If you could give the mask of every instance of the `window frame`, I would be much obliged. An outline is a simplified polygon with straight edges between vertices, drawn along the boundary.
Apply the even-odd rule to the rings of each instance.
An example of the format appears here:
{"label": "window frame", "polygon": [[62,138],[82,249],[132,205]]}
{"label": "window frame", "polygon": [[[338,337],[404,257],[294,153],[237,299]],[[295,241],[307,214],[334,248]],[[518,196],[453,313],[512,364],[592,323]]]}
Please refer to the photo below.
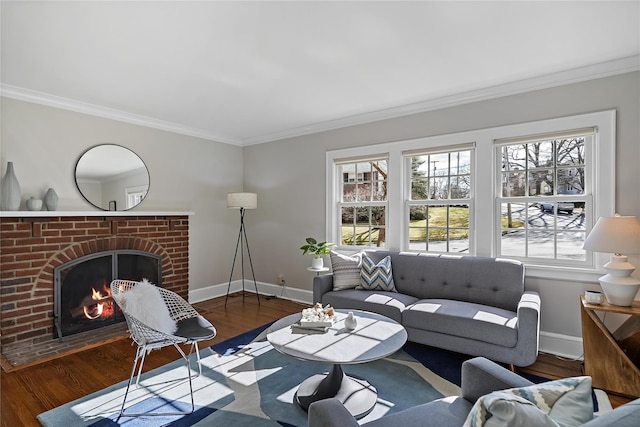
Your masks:
{"label": "window frame", "polygon": [[[495,154],[495,141],[548,133],[560,133],[574,129],[592,128],[596,129],[593,146],[594,154],[585,166],[591,171],[584,190],[593,196],[593,215],[587,219],[586,229],[588,234],[598,217],[611,216],[615,213],[615,172],[616,110],[602,111],[455,133],[326,151],[326,239],[339,242],[338,227],[340,217],[336,209],[336,198],[339,194],[338,179],[335,164],[336,159],[357,159],[383,155],[388,158],[388,204],[385,249],[406,251],[408,227],[405,223],[408,216],[406,198],[407,175],[403,162],[403,153],[413,150],[434,150],[440,148],[451,149],[457,145],[471,142],[475,143],[475,163],[472,174],[474,185],[474,201],[470,219],[470,241],[474,241],[474,248],[468,254],[478,256],[495,256],[498,252],[498,241],[500,212],[497,199],[496,172],[500,167]],[[554,265],[538,265],[525,260],[527,277],[551,278],[575,282],[596,281],[602,271],[601,266],[607,262],[609,254],[587,252],[585,265],[573,267]],[[338,246],[337,249],[346,251],[358,250],[358,247]],[[476,224],[492,224],[492,227],[477,227]]]}
{"label": "window frame", "polygon": [[[384,226],[385,232],[385,236],[384,245],[380,246],[366,244],[364,245],[349,245],[349,247],[375,249],[383,249],[387,248],[386,232],[388,219],[389,199],[383,201],[377,200],[342,201],[343,187],[347,184],[356,184],[369,182],[372,187],[376,183],[384,181],[387,183],[387,192],[388,190],[388,157],[385,153],[384,155],[378,155],[344,159],[338,159],[334,160],[335,170],[336,175],[343,177],[341,181],[336,178],[336,202],[335,202],[338,218],[340,218],[338,226],[340,232],[337,231],[336,237],[330,241],[335,242],[342,242],[342,209],[346,207],[350,208],[367,207],[365,208],[382,207],[385,209],[385,222]],[[374,174],[369,172],[358,173],[357,168],[357,163],[365,163],[375,161],[387,161],[387,179],[383,180],[378,179],[373,180]],[[345,173],[340,169],[345,165],[351,165],[356,163],[356,169],[354,173],[355,180],[350,180],[348,176],[346,181],[344,178]],[[366,173],[370,174],[368,182],[365,178]],[[373,228],[369,217],[369,229]],[[357,178],[362,174],[362,179]]]}

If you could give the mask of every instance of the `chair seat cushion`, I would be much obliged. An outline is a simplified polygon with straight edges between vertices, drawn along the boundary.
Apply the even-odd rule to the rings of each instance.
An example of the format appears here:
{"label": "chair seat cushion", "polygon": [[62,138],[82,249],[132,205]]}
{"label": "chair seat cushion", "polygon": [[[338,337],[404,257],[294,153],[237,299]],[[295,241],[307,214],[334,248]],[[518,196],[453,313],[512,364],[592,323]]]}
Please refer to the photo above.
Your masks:
{"label": "chair seat cushion", "polygon": [[215,330],[211,324],[211,323],[201,316],[197,316],[181,320],[177,322],[177,330],[174,335],[186,338],[190,340],[196,340],[212,338],[215,336]]}
{"label": "chair seat cushion", "polygon": [[396,426],[400,427],[423,426],[461,426],[465,420],[473,405],[469,402],[459,397],[452,396],[443,398],[407,409],[394,414],[388,415],[370,422],[365,425],[368,427],[383,427]]}

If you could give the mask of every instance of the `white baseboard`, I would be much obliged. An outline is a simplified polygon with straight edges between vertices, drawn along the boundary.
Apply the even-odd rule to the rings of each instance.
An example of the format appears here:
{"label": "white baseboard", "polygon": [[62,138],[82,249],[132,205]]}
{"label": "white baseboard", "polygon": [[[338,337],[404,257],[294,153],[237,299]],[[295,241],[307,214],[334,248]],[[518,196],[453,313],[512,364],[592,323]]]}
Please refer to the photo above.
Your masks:
{"label": "white baseboard", "polygon": [[[583,349],[582,338],[542,331],[540,332],[539,351],[543,353],[547,353],[570,359],[582,359],[583,353]],[[313,299],[313,295],[312,291],[293,288],[262,282],[257,282],[258,291],[260,295],[265,297],[272,296],[306,304],[311,304]],[[225,296],[229,285],[225,283],[198,289],[189,292],[189,302],[194,303],[218,297]],[[238,292],[242,290],[242,284],[241,280],[231,282],[230,293]],[[253,281],[249,281],[245,280],[245,290],[249,292],[255,292]]]}
{"label": "white baseboard", "polygon": [[[278,298],[286,299],[301,303],[312,304],[313,295],[312,291],[296,289],[278,285],[262,282],[256,282],[259,294],[265,297],[274,296]],[[226,296],[228,287],[230,293],[238,292],[242,290],[242,280],[231,281],[231,286],[227,283],[223,284],[213,285],[207,287],[194,290],[190,290],[188,298],[190,303],[195,303],[214,298]],[[247,281],[245,278],[245,291],[255,293],[255,289],[253,281]]]}
{"label": "white baseboard", "polygon": [[583,342],[581,337],[577,337],[542,331],[540,332],[539,351],[543,353],[547,353],[570,359],[583,359]]}

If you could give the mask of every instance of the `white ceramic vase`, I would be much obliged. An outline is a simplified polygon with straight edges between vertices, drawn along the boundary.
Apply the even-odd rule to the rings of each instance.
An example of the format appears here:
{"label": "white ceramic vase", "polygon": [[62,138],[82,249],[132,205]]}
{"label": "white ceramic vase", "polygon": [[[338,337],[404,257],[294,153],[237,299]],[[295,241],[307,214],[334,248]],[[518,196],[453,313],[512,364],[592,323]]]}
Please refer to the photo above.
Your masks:
{"label": "white ceramic vase", "polygon": [[41,210],[43,205],[43,201],[40,199],[35,199],[34,197],[30,197],[26,202],[27,209],[30,211],[39,211]]}
{"label": "white ceramic vase", "polygon": [[357,321],[355,317],[354,316],[353,312],[349,312],[345,320],[345,328],[348,330],[352,331],[356,329],[357,325]]}
{"label": "white ceramic vase", "polygon": [[44,202],[45,206],[48,211],[55,211],[57,207],[58,201],[58,196],[54,189],[53,188],[49,188],[46,193],[45,195]]}
{"label": "white ceramic vase", "polygon": [[323,258],[321,257],[314,257],[312,260],[311,267],[314,269],[322,269],[323,267]]}
{"label": "white ceramic vase", "polygon": [[15,211],[19,210],[21,202],[21,191],[20,186],[14,171],[13,162],[8,162],[6,172],[0,183],[1,197],[1,209],[7,211]]}

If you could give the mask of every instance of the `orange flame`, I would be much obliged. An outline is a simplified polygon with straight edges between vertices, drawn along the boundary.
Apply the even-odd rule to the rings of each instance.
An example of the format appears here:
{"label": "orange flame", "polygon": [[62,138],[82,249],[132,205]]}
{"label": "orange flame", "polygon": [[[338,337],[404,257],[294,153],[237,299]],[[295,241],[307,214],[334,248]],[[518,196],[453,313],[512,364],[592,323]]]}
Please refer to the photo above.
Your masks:
{"label": "orange flame", "polygon": [[[98,303],[89,307],[85,306],[83,308],[83,312],[86,318],[93,320],[98,318],[104,315],[106,317],[113,315],[113,310],[112,303],[108,304],[104,302],[98,302]],[[102,301],[111,297],[111,293],[105,282],[103,284],[103,289],[104,293],[96,290],[92,286],[92,293],[91,298],[95,301]]]}

